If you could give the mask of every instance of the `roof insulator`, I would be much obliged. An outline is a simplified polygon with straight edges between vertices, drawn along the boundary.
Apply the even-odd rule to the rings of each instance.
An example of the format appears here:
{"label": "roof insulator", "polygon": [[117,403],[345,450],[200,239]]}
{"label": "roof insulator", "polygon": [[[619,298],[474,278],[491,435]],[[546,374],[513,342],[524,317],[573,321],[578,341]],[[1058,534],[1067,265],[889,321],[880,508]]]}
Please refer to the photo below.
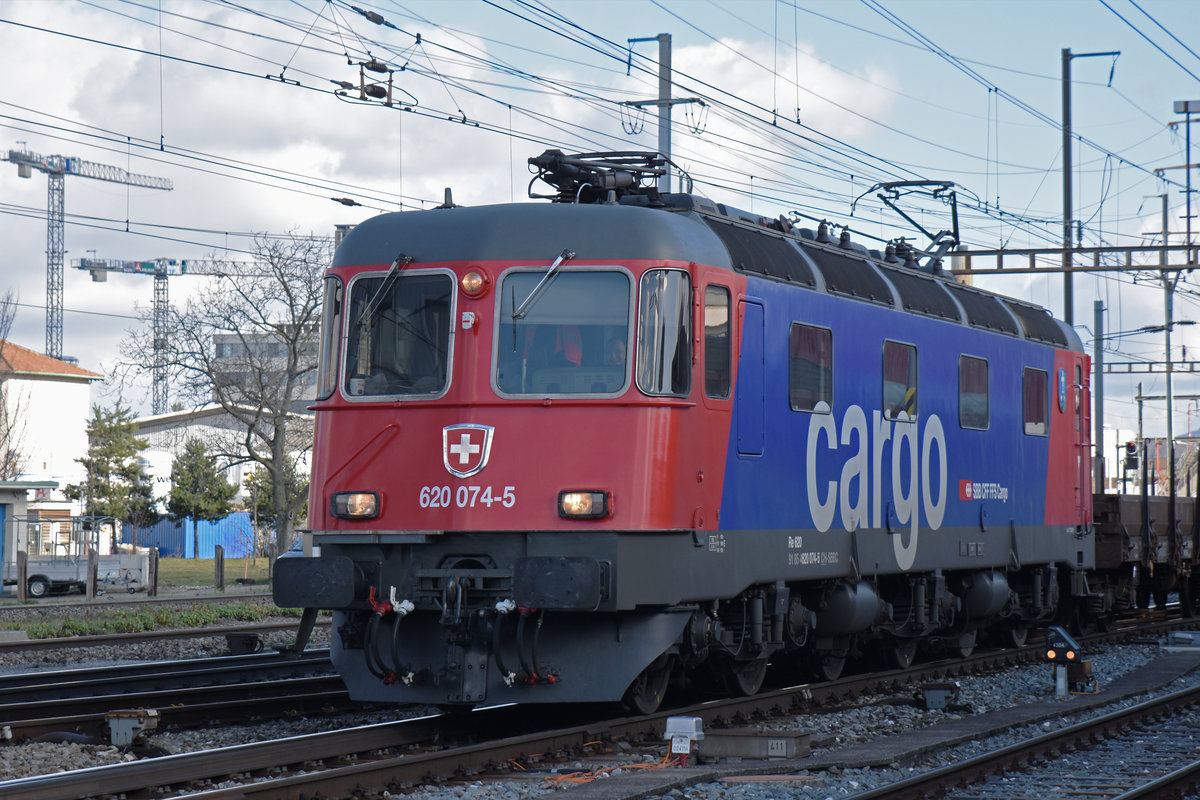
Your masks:
{"label": "roof insulator", "polygon": [[832,241],[829,235],[827,221],[823,220],[819,224],[816,237],[817,242],[828,244]]}
{"label": "roof insulator", "polygon": [[848,250],[852,249],[851,244],[851,238],[848,229],[844,228],[843,229],[840,234],[838,244],[839,248]]}

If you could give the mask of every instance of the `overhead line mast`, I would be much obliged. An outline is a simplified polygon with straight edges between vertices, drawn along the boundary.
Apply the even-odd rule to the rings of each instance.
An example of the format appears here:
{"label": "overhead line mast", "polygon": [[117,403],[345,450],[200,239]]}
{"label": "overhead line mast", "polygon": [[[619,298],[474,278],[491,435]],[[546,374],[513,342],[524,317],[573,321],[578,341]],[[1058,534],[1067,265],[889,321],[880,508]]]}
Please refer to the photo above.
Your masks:
{"label": "overhead line mast", "polygon": [[30,179],[35,169],[48,175],[47,232],[47,276],[45,354],[54,358],[62,359],[63,319],[63,274],[65,230],[64,215],[65,191],[65,176],[72,175],[133,186],[171,191],[174,187],[169,179],[132,173],[118,167],[60,155],[45,156],[25,150],[8,150],[7,160],[18,165],[18,176]]}

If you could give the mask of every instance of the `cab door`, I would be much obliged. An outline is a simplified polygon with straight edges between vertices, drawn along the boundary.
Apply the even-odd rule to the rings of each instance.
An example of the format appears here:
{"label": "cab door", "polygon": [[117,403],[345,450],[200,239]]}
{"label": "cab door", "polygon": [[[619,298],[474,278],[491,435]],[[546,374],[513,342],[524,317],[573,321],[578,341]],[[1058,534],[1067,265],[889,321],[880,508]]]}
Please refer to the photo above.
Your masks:
{"label": "cab door", "polygon": [[1090,435],[1091,431],[1090,370],[1090,359],[1084,354],[1076,353],[1071,356],[1073,376],[1070,392],[1072,396],[1074,423],[1072,437],[1076,458],[1074,474],[1074,500],[1077,517],[1083,525],[1092,522],[1090,500],[1092,493],[1091,444]]}

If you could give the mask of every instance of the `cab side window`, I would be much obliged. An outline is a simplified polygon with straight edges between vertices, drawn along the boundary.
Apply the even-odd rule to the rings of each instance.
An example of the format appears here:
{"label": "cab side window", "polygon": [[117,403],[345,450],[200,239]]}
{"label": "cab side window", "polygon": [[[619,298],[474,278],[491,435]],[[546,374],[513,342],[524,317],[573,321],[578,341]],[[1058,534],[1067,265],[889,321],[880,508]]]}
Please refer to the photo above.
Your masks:
{"label": "cab side window", "polygon": [[638,388],[647,395],[664,395],[685,396],[690,392],[691,378],[691,338],[692,304],[690,279],[687,272],[671,269],[655,269],[645,272],[641,279],[638,324],[637,363],[636,371]]}
{"label": "cab side window", "polygon": [[729,398],[731,383],[731,347],[730,292],[724,286],[708,285],[705,292],[704,327],[705,353],[705,392],[708,397],[717,398]]}

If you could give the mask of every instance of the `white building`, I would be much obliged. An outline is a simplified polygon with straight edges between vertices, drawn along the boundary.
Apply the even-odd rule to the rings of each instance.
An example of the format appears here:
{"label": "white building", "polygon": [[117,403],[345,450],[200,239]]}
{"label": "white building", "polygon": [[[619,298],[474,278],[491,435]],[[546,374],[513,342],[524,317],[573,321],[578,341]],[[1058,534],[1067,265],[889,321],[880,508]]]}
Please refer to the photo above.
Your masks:
{"label": "white building", "polygon": [[[136,435],[150,445],[140,454],[155,485],[155,497],[165,503],[171,488],[171,469],[175,458],[183,452],[186,442],[193,437],[202,440],[213,450],[238,451],[245,436],[245,426],[217,404],[211,404],[199,408],[142,417],[136,420]],[[303,457],[298,467],[303,474],[308,472],[307,451],[311,441],[312,411],[291,415],[299,439],[307,438],[308,443],[293,454]],[[243,483],[247,473],[257,469],[257,463],[243,462],[230,465],[225,471],[226,478],[240,490],[234,501],[243,504],[247,502]]]}
{"label": "white building", "polygon": [[0,399],[10,435],[11,449],[19,458],[19,469],[10,479],[22,481],[55,482],[59,486],[51,496],[43,489],[38,499],[53,500],[62,499],[61,491],[68,484],[83,482],[87,471],[76,459],[86,456],[88,448],[87,424],[90,417],[90,384],[104,376],[4,340],[0,340]]}
{"label": "white building", "polygon": [[0,482],[0,564],[8,566],[14,563],[16,551],[28,547],[18,536],[22,520],[34,516],[51,521],[70,520],[76,505],[66,500],[63,491],[66,485],[83,482],[87,471],[76,459],[86,456],[88,447],[87,425],[90,417],[90,384],[104,376],[4,340],[0,340],[0,465],[6,471]]}

